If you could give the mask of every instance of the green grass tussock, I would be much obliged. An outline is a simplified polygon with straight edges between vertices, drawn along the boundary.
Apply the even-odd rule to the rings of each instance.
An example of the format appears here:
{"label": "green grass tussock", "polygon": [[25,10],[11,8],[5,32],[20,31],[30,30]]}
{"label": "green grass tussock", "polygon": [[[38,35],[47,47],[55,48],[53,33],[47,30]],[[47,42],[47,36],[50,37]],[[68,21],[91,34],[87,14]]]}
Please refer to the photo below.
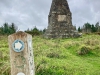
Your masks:
{"label": "green grass tussock", "polygon": [[[82,37],[78,38],[59,39],[45,39],[40,36],[34,36],[32,40],[33,40],[34,56],[35,65],[35,69],[36,75],[100,75],[100,36],[95,34],[96,35],[91,34],[89,35],[83,35]],[[10,75],[10,65],[9,50],[8,45],[7,36],[2,36],[0,37],[0,69],[0,75]],[[3,38],[1,38],[1,37],[5,37]]]}
{"label": "green grass tussock", "polygon": [[84,55],[90,53],[92,49],[90,48],[92,47],[86,46],[81,46],[79,49],[78,54],[80,55]]}

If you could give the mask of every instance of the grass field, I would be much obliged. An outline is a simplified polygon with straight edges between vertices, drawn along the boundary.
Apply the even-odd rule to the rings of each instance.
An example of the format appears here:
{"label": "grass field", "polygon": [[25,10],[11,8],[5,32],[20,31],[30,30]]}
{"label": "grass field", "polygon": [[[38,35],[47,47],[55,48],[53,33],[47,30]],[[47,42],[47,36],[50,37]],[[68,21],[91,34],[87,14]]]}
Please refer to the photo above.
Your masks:
{"label": "grass field", "polygon": [[[100,35],[96,35],[90,34],[92,35],[83,35],[82,37],[78,38],[60,39],[45,39],[40,36],[37,36],[33,37],[33,43],[34,53],[35,67],[35,71],[36,75],[100,75]],[[0,75],[10,75],[10,65],[9,52],[8,45],[7,36],[0,36]]]}

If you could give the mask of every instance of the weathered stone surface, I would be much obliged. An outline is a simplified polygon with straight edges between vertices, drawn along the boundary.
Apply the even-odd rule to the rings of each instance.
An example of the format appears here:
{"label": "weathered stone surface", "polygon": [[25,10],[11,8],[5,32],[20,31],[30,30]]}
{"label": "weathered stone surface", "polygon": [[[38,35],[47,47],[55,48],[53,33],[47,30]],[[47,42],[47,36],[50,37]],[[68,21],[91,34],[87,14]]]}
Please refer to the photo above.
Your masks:
{"label": "weathered stone surface", "polygon": [[50,11],[48,17],[48,24],[49,24],[47,29],[44,35],[46,39],[47,38],[63,38],[74,37],[74,34],[75,28],[72,24],[72,16],[70,15],[72,15],[69,8],[68,2],[65,0],[52,0],[52,3]]}

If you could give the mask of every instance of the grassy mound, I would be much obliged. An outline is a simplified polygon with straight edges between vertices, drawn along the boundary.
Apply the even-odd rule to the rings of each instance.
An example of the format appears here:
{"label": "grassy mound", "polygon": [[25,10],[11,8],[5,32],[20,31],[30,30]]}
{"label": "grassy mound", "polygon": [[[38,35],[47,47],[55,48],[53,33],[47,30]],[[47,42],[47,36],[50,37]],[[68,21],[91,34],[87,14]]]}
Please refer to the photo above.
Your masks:
{"label": "grassy mound", "polygon": [[[37,36],[33,37],[34,57],[35,63],[35,69],[36,75],[100,75],[100,43],[100,36],[98,35],[84,35],[80,38],[76,38],[64,39],[45,39],[39,36]],[[0,71],[0,75],[10,75],[10,71],[9,52],[7,38],[7,36],[1,36],[0,39]],[[80,52],[80,54],[77,53]],[[81,54],[82,52],[82,56]]]}

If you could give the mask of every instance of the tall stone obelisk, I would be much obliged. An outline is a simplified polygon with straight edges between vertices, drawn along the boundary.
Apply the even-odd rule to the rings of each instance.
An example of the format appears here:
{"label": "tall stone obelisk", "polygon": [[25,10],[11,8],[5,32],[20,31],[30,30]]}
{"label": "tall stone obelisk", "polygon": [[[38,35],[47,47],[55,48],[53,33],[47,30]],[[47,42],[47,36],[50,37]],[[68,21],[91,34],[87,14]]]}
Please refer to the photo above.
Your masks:
{"label": "tall stone obelisk", "polygon": [[50,11],[48,17],[48,28],[46,30],[45,34],[44,34],[46,38],[65,38],[72,37],[74,34],[75,27],[72,25],[72,15],[69,8],[68,2],[65,0],[52,0],[52,3]]}

